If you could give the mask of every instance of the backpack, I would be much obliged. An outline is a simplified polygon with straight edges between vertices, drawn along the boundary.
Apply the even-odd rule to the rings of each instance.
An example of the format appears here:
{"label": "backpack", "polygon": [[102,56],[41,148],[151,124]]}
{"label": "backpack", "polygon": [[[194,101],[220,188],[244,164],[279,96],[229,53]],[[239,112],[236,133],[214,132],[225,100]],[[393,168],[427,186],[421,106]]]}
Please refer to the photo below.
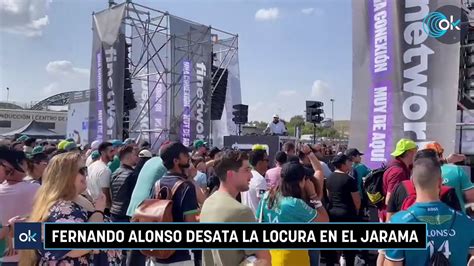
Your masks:
{"label": "backpack", "polygon": [[385,204],[384,203],[385,196],[383,192],[383,177],[384,173],[388,168],[384,165],[380,166],[382,167],[372,170],[365,178],[363,188],[366,192],[369,204],[379,207]]}
{"label": "backpack", "polygon": [[[171,190],[165,186],[161,188],[160,181],[156,182],[154,191],[155,191],[153,198],[144,200],[137,208],[131,222],[173,222],[173,216],[172,211],[173,205],[173,201],[172,199],[177,190],[186,182],[179,179],[174,185]],[[140,250],[145,256],[158,258],[159,259],[167,259],[171,257],[175,252],[175,250]],[[164,197],[162,192],[167,192]]]}
{"label": "backpack", "polygon": [[[413,182],[410,180],[404,180],[406,181],[402,181],[401,185],[403,185],[407,192],[407,196],[403,201],[401,208],[401,210],[406,210],[415,203],[416,199],[416,191]],[[445,186],[441,186],[440,196],[441,198],[450,191],[450,187]]]}
{"label": "backpack", "polygon": [[[429,265],[432,266],[451,266],[451,264],[448,258],[444,255],[444,251],[443,248],[449,237],[449,233],[442,243],[441,247],[437,248],[433,246],[435,245],[430,240],[429,248],[430,252],[430,256]],[[456,211],[454,211],[453,216],[453,218],[450,226],[448,230],[448,232],[452,230],[456,217]],[[415,219],[418,222],[422,222],[417,219],[417,217],[411,212],[409,212]]]}

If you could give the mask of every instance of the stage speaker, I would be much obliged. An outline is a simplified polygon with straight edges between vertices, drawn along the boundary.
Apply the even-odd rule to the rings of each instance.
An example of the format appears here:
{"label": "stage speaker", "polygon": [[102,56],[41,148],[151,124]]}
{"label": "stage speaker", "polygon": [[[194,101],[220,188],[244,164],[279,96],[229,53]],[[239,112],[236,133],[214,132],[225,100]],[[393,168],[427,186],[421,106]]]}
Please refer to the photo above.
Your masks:
{"label": "stage speaker", "polygon": [[240,104],[236,104],[238,105],[233,105],[233,109],[236,111],[233,111],[233,116],[232,121],[236,124],[246,124],[248,121],[248,105]]}
{"label": "stage speaker", "polygon": [[[212,86],[213,90],[211,96],[211,120],[220,120],[222,116],[223,110],[225,104],[227,88],[228,78],[228,69],[218,68],[212,65],[212,75],[214,78],[212,81]],[[219,80],[220,77],[220,82]]]}

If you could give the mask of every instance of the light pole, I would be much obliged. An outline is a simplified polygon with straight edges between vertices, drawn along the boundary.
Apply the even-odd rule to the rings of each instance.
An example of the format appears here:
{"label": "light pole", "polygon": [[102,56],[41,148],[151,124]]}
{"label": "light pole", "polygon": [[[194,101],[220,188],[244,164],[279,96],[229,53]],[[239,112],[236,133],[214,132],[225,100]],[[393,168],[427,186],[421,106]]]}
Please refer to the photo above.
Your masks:
{"label": "light pole", "polygon": [[7,92],[7,98],[6,102],[10,101],[9,100],[9,87],[6,88]]}
{"label": "light pole", "polygon": [[335,99],[330,99],[331,103],[332,113],[332,119],[334,122],[334,103]]}

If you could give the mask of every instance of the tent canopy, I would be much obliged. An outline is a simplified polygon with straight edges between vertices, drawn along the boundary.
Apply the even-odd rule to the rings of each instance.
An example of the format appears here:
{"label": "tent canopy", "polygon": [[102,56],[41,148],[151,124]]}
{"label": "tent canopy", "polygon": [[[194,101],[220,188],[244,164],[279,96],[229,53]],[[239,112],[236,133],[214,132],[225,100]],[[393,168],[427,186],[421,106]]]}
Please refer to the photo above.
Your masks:
{"label": "tent canopy", "polygon": [[13,131],[1,134],[1,136],[6,137],[14,137],[16,138],[21,135],[26,135],[33,138],[48,139],[63,139],[66,137],[63,135],[61,135],[52,130],[46,128],[42,125],[34,120],[33,119],[30,123],[24,126],[23,127]]}

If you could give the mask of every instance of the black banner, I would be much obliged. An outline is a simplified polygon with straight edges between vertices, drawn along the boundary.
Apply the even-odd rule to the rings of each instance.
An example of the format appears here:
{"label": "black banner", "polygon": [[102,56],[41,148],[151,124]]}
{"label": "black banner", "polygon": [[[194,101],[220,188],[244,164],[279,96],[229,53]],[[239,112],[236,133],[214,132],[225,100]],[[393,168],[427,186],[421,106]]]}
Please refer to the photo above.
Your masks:
{"label": "black banner", "polygon": [[202,223],[80,223],[73,224],[45,223],[44,227],[45,233],[44,245],[45,249],[169,249],[342,249],[426,249],[426,224],[417,223],[401,224],[384,224],[356,223],[351,224],[331,223],[277,223],[279,224],[233,223],[210,224]]}

